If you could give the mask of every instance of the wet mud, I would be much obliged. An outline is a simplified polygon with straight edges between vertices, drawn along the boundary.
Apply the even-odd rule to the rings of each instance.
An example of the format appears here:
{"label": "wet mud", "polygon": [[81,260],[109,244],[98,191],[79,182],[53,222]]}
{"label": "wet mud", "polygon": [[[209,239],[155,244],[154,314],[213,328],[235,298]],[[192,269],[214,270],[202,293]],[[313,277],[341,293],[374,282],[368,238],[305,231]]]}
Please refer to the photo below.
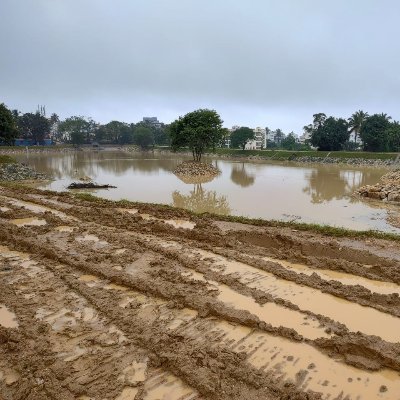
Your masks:
{"label": "wet mud", "polygon": [[[0,188],[0,399],[176,399],[400,399],[400,262],[396,255],[400,250],[397,242],[334,239],[308,232],[297,232],[290,229],[254,227],[190,215],[183,211],[142,204],[132,207],[115,203],[82,201],[70,195],[39,191],[34,189]],[[16,219],[44,222],[39,224],[15,224]]]}

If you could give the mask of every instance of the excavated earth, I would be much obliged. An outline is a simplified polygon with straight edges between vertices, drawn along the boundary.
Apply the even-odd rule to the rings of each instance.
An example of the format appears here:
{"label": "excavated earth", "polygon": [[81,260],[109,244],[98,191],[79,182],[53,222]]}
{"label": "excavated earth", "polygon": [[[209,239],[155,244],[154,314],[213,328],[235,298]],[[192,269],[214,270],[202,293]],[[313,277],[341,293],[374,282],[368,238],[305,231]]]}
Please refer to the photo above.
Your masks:
{"label": "excavated earth", "polygon": [[387,240],[335,238],[289,228],[263,227],[223,221],[161,206],[127,203],[85,199],[71,194],[46,192],[29,188],[0,186],[0,399],[80,399],[145,400],[244,399],[330,399],[400,399],[400,242]]}

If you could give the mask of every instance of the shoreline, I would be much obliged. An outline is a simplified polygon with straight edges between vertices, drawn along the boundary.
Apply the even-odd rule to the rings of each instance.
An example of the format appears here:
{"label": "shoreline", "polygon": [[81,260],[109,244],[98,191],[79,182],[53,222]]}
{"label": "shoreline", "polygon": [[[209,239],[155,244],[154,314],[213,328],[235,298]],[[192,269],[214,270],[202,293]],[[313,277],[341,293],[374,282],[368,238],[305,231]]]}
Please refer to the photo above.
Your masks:
{"label": "shoreline", "polygon": [[[206,152],[202,157],[215,159],[240,160],[252,162],[262,161],[273,162],[288,162],[288,163],[308,165],[312,164],[362,166],[382,167],[391,168],[395,166],[400,166],[400,154],[390,153],[364,153],[366,157],[360,157],[363,153],[337,152],[337,157],[333,156],[336,152],[321,152],[321,157],[317,151],[306,151],[266,150],[257,151],[253,150],[246,150],[246,154],[240,151],[225,149],[219,149],[215,152]],[[0,148],[0,155],[10,155],[29,154],[83,152],[97,152],[118,151],[122,153],[129,153],[174,155],[191,157],[193,155],[188,151],[182,151],[174,152],[166,148],[150,148],[147,150],[141,150],[134,146],[130,145],[107,145],[98,149],[87,145],[77,148],[66,146],[60,146],[48,147],[42,146],[26,148],[12,147],[8,147]]]}

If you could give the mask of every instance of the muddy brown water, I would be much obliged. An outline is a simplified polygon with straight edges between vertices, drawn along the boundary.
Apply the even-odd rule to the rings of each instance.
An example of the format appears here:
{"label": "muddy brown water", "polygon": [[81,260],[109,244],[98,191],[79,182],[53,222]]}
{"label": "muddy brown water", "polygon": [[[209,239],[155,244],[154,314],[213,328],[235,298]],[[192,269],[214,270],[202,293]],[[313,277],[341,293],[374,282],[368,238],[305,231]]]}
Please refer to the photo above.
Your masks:
{"label": "muddy brown water", "polygon": [[88,177],[99,183],[115,184],[116,189],[105,189],[88,191],[94,195],[113,200],[126,199],[135,201],[167,204],[192,210],[198,212],[210,212],[223,215],[237,215],[257,218],[287,220],[296,220],[304,222],[334,225],[360,230],[365,229],[375,229],[393,232],[400,232],[387,221],[388,211],[380,206],[363,202],[350,196],[358,187],[368,184],[375,184],[387,170],[382,168],[360,167],[341,165],[297,165],[289,163],[249,162],[208,159],[223,172],[210,182],[201,184],[186,184],[172,173],[176,166],[185,159],[183,156],[157,155],[150,153],[143,155],[136,153],[131,154],[114,151],[94,151],[59,154],[26,154],[17,156],[19,161],[27,163],[38,170],[51,176],[54,180],[41,185],[40,187],[59,191],[64,190],[73,181]]}

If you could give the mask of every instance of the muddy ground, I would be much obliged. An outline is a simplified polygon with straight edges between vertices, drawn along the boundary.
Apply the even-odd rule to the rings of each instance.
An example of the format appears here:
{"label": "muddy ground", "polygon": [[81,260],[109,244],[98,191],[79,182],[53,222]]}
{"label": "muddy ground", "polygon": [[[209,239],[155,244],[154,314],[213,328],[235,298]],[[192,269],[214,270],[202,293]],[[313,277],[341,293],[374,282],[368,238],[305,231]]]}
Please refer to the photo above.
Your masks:
{"label": "muddy ground", "polygon": [[67,194],[57,194],[33,189],[0,187],[0,399],[76,399],[163,400],[214,399],[400,399],[400,242],[374,239],[334,238],[288,228],[259,227],[194,216],[180,210],[141,204],[134,208],[130,205],[105,201],[86,201]]}

